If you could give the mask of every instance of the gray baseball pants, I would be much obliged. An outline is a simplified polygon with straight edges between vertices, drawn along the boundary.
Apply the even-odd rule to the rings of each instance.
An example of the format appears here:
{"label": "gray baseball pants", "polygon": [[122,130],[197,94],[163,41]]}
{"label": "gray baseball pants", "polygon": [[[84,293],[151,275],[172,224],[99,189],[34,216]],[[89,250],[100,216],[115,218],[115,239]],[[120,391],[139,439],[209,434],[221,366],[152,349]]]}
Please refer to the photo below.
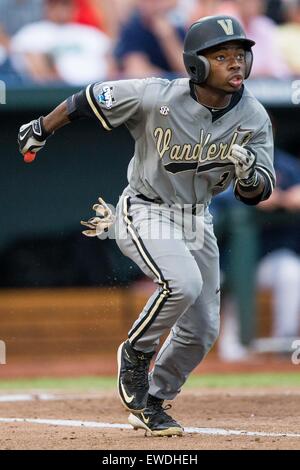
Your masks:
{"label": "gray baseball pants", "polygon": [[[156,358],[154,367],[149,376],[150,385],[149,394],[162,399],[173,399],[179,392],[192,370],[200,363],[211,348],[219,333],[220,284],[219,275],[219,251],[213,230],[212,219],[207,209],[204,214],[204,231],[203,246],[196,250],[189,249],[178,224],[170,222],[170,217],[161,216],[153,208],[160,207],[143,201],[135,197],[122,196],[117,206],[116,241],[121,251],[138,265],[142,271],[158,285],[157,289],[148,301],[129,333],[128,337],[133,347],[138,351],[149,352],[157,350],[161,336],[170,331]],[[166,239],[156,237],[148,230],[151,225],[156,234],[159,226],[161,233],[168,233],[172,224],[173,234],[172,238]],[[173,237],[177,229],[181,236]]]}

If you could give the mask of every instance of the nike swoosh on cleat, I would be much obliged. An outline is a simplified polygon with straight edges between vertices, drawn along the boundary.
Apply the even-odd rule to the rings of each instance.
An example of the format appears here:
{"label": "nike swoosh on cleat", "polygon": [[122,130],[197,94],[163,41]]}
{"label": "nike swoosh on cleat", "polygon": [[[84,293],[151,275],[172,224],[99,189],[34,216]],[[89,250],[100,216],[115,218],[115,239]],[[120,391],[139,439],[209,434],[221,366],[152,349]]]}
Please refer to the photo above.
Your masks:
{"label": "nike swoosh on cleat", "polygon": [[126,393],[125,388],[123,385],[122,381],[120,381],[120,383],[123,395],[124,395],[125,402],[129,404],[133,401],[134,397],[133,395],[130,396]]}
{"label": "nike swoosh on cleat", "polygon": [[145,423],[145,424],[149,424],[150,418],[146,418],[142,412],[141,415]]}

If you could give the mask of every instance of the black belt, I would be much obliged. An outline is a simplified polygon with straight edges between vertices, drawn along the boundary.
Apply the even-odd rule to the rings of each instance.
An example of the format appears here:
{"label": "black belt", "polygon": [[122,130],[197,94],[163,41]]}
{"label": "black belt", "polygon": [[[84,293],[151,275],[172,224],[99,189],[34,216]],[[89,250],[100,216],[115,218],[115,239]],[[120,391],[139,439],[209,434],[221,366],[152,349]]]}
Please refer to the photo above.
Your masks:
{"label": "black belt", "polygon": [[134,197],[136,197],[145,201],[153,203],[162,204],[163,201],[161,199],[157,198],[158,199],[153,199],[149,198],[142,194],[138,194]]}
{"label": "black belt", "polygon": [[[149,198],[146,196],[142,194],[138,194],[134,196],[145,201],[158,204],[162,204],[163,202],[162,200],[157,198],[158,199],[153,199]],[[192,214],[195,215],[196,215],[196,213],[197,205],[193,205],[195,206],[192,206]],[[171,207],[170,205],[169,207]]]}

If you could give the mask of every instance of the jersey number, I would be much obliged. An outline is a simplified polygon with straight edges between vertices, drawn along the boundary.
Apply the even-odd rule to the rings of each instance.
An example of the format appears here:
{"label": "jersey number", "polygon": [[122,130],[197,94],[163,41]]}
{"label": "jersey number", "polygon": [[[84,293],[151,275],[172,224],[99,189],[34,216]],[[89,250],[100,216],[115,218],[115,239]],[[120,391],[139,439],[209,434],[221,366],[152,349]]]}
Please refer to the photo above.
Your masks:
{"label": "jersey number", "polygon": [[230,174],[230,172],[228,171],[226,172],[224,172],[221,177],[219,182],[215,185],[215,187],[220,188],[224,188],[225,184],[226,186],[226,181],[228,178]]}

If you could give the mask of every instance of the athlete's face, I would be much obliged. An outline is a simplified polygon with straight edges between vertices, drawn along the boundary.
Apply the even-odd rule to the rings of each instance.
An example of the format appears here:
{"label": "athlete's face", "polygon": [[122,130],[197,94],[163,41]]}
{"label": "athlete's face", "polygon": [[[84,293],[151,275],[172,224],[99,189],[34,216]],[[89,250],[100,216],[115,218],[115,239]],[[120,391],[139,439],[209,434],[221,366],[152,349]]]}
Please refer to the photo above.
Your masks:
{"label": "athlete's face", "polygon": [[224,91],[226,93],[232,93],[239,90],[241,87],[245,78],[246,66],[246,53],[240,43],[235,42],[231,42],[219,46],[218,48],[211,49],[203,53],[203,54],[208,60],[210,64],[210,72],[206,84],[212,88]]}

